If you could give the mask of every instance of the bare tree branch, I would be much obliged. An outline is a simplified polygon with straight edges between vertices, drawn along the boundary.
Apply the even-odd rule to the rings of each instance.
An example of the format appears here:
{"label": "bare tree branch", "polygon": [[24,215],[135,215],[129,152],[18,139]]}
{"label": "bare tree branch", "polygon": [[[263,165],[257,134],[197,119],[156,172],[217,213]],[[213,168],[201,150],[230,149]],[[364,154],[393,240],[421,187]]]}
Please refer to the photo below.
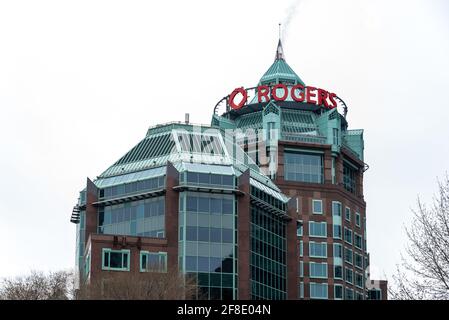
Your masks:
{"label": "bare tree branch", "polygon": [[405,250],[407,257],[402,257],[401,262],[397,267],[396,273],[393,277],[394,282],[394,286],[389,289],[391,297],[395,299],[449,299],[449,177],[447,174],[443,181],[438,183],[438,196],[434,197],[432,205],[428,207],[418,198],[417,205],[417,209],[413,211],[413,220],[411,226],[405,229],[409,242]]}

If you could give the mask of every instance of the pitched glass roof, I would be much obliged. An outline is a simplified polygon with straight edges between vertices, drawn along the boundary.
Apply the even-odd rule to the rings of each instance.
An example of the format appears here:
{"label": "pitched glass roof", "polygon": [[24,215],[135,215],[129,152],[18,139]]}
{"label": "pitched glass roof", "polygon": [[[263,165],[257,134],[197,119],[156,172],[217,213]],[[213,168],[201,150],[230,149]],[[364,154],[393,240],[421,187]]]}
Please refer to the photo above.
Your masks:
{"label": "pitched glass roof", "polygon": [[303,81],[299,77],[293,70],[286,62],[285,60],[275,60],[274,62],[261,78],[259,82],[260,85],[264,85],[274,83],[281,83],[285,82],[305,85]]}
{"label": "pitched glass roof", "polygon": [[166,168],[165,166],[159,167],[141,171],[131,173],[122,175],[115,176],[107,178],[99,179],[95,180],[94,182],[97,187],[102,188],[120,184],[124,183],[137,181],[165,175],[166,173]]}
{"label": "pitched glass roof", "polygon": [[208,127],[198,127],[190,125],[168,124],[149,129],[146,137],[98,177],[95,183],[99,188],[159,176],[166,174],[166,165],[168,161],[172,162],[179,172],[185,171],[211,173],[239,176],[249,168],[252,184],[283,201],[287,199],[282,194],[280,190],[259,168],[240,146],[235,143],[228,137],[223,137],[219,130]]}

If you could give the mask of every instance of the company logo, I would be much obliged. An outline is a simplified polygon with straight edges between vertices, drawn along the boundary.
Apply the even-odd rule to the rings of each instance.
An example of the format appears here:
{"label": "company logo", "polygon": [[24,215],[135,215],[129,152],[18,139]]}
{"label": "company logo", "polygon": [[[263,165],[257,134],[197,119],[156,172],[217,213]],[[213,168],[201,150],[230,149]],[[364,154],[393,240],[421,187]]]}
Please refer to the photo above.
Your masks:
{"label": "company logo", "polygon": [[243,87],[234,89],[228,97],[228,104],[233,110],[238,110],[248,103],[248,90],[255,90],[255,94],[259,103],[268,102],[272,100],[277,101],[286,101],[289,97],[294,101],[300,103],[306,103],[324,107],[328,109],[332,109],[337,107],[337,103],[335,99],[338,98],[336,94],[323,89],[310,86],[304,86],[300,84],[289,86],[282,84],[277,84],[273,86],[262,85],[254,88],[244,89]]}

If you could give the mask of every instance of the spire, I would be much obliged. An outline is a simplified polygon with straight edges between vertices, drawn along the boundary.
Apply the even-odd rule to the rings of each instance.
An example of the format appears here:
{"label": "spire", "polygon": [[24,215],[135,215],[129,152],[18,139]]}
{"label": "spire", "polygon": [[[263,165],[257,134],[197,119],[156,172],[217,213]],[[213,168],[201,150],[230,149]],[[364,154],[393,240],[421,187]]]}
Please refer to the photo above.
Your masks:
{"label": "spire", "polygon": [[284,60],[285,62],[285,58],[283,49],[281,41],[281,39],[279,39],[279,40],[276,52],[275,61],[278,60]]}
{"label": "spire", "polygon": [[279,24],[279,39],[276,52],[275,59],[270,67],[264,74],[260,80],[258,85],[267,85],[283,83],[292,84],[301,84],[305,86],[304,82],[300,78],[286,62],[281,40],[281,24]]}
{"label": "spire", "polygon": [[279,40],[277,48],[275,57],[275,61],[278,60],[284,60],[285,62],[285,58],[283,49],[281,41],[281,23],[279,23]]}

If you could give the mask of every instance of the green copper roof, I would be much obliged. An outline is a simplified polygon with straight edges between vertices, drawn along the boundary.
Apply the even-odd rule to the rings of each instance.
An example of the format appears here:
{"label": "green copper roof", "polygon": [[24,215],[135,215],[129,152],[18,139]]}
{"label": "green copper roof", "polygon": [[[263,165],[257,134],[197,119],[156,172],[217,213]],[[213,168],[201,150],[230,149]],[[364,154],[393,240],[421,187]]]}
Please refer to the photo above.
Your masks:
{"label": "green copper roof", "polygon": [[270,67],[265,73],[259,81],[259,85],[265,85],[275,83],[290,83],[306,85],[299,77],[287,63],[285,59],[281,41],[279,40],[274,63]]}

